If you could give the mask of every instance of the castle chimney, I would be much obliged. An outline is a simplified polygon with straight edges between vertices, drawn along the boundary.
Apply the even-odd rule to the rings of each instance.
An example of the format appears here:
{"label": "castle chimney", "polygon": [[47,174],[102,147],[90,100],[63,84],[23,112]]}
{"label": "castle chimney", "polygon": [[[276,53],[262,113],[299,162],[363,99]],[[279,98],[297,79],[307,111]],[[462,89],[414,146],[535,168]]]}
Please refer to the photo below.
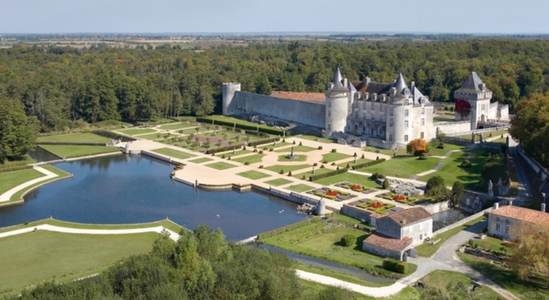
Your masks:
{"label": "castle chimney", "polygon": [[497,202],[493,204],[493,209],[496,210],[499,208],[499,203]]}
{"label": "castle chimney", "polygon": [[412,91],[415,86],[415,81],[411,81],[410,87],[411,85],[411,89]]}
{"label": "castle chimney", "polygon": [[513,205],[513,200],[509,200],[508,202],[510,207],[511,206]]}
{"label": "castle chimney", "polygon": [[546,212],[546,205],[547,204],[543,203],[541,205],[541,210],[542,212]]}
{"label": "castle chimney", "polygon": [[369,76],[366,76],[364,80],[365,85],[368,85],[369,84],[371,80]]}
{"label": "castle chimney", "polygon": [[343,86],[346,87],[348,87],[348,79],[346,78],[344,78],[343,82]]}

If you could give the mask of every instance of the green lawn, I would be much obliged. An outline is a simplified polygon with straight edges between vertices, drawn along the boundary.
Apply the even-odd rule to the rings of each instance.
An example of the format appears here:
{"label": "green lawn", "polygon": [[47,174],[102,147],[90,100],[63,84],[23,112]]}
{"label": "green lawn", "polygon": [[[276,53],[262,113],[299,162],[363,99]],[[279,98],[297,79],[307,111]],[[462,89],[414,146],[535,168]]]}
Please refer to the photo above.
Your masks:
{"label": "green lawn", "polygon": [[370,159],[365,159],[366,158],[362,159],[357,159],[356,163],[354,163],[354,160],[346,161],[348,162],[339,163],[338,166],[342,167],[346,167],[348,164],[350,168],[351,167],[355,166],[356,164],[360,164],[365,163],[371,161]]}
{"label": "green lawn", "polygon": [[163,135],[158,133],[150,133],[152,134],[147,134],[138,136],[139,139],[153,140],[162,139],[163,137]]}
{"label": "green lawn", "polygon": [[223,170],[232,168],[237,166],[235,165],[223,162],[217,162],[215,163],[206,164],[205,166],[216,169],[217,170]]}
{"label": "green lawn", "polygon": [[376,182],[369,179],[369,176],[351,173],[346,173],[340,174],[326,178],[321,179],[314,182],[324,185],[330,185],[346,181],[356,184],[362,185],[367,187],[380,189],[383,188],[376,183]]}
{"label": "green lawn", "polygon": [[442,233],[431,238],[431,241],[436,241],[440,239],[440,242],[433,245],[425,243],[416,247],[417,255],[425,257],[431,257],[442,245],[445,242],[453,236],[466,228],[486,219],[482,216],[467,223],[461,226],[457,226],[457,227]]}
{"label": "green lawn", "polygon": [[238,162],[242,163],[246,163],[246,162],[250,164],[261,162],[263,157],[266,155],[264,154],[257,154],[253,155],[250,155],[236,158],[232,158],[232,160]]}
{"label": "green lawn", "polygon": [[340,153],[326,153],[328,154],[324,154],[323,157],[322,161],[332,162],[335,161],[349,158],[354,157],[349,155]]}
{"label": "green lawn", "polygon": [[[379,154],[383,154],[391,156],[393,156],[393,150],[391,149],[385,149],[372,146],[367,146],[363,148],[363,152],[364,151],[375,153],[377,154],[376,151],[379,151]],[[403,156],[410,155],[406,152],[406,148],[401,148],[403,149],[398,149],[398,151],[396,151],[396,155],[399,156],[405,155]]]}
{"label": "green lawn", "polygon": [[[445,292],[448,284],[462,282],[468,288],[472,285],[473,279],[466,275],[461,273],[450,271],[437,270],[428,274],[420,280],[428,287],[431,288],[438,288]],[[502,297],[488,286],[483,286],[470,294],[475,299],[499,299]]]}
{"label": "green lawn", "polygon": [[467,149],[463,146],[451,144],[444,144],[444,148],[442,149],[440,149],[435,147],[430,150],[428,154],[428,155],[433,156],[442,156],[446,154],[448,152],[452,150],[463,150]]}
{"label": "green lawn", "polygon": [[334,171],[334,170],[326,168],[323,168],[315,167],[315,173],[313,174],[311,169],[308,171],[302,173],[294,174],[293,175],[295,178],[302,179],[304,175],[306,180],[307,179],[311,176],[313,175],[317,175],[326,173]]}
{"label": "green lawn", "polygon": [[200,157],[202,158],[193,159],[188,161],[190,162],[198,164],[206,162],[212,161],[213,159],[205,157]]}
{"label": "green lawn", "polygon": [[[474,151],[458,152],[454,153],[449,157],[439,161],[445,164],[439,171],[420,178],[418,179],[422,181],[427,181],[431,176],[437,175],[442,177],[447,185],[452,185],[455,181],[459,180],[464,183],[466,189],[473,189],[473,187],[481,178],[480,174],[483,166],[487,162],[488,158],[487,156],[483,156],[484,150],[472,150]],[[473,153],[476,155],[471,159],[469,159],[472,165],[470,168],[461,168],[460,164],[465,160],[469,153]],[[436,160],[436,158],[430,158],[426,161],[433,159]]]}
{"label": "green lawn", "polygon": [[291,183],[292,182],[294,181],[286,179],[280,178],[278,179],[276,179],[263,182],[265,183],[274,186],[279,186]]}
{"label": "green lawn", "polygon": [[153,241],[158,237],[158,233],[151,233],[120,235],[102,235],[70,234],[42,231],[38,231],[4,238],[0,239],[0,294],[17,294],[24,288],[50,279],[55,276],[56,281],[69,281],[104,270],[110,265],[122,259],[131,255],[149,252],[152,248]]}
{"label": "green lawn", "polygon": [[234,157],[246,154],[253,152],[249,150],[236,150],[234,154],[233,155],[233,151],[224,152],[216,154],[216,156],[222,157],[223,156],[227,157],[228,156]]}
{"label": "green lawn", "polygon": [[85,146],[63,145],[41,145],[39,146],[54,154],[62,158],[71,158],[87,156],[108,153],[120,152],[120,149],[115,147],[95,146]]}
{"label": "green lawn", "polygon": [[291,191],[300,193],[303,192],[314,189],[314,187],[308,185],[302,184],[298,184],[284,188]]}
{"label": "green lawn", "polygon": [[[317,150],[317,148],[307,146],[303,146],[293,145],[294,151],[295,152],[309,152],[315,150]],[[291,152],[291,148],[293,147],[287,147],[283,149],[277,149],[274,151],[279,153],[283,152],[287,152],[289,155]],[[278,144],[277,145],[278,147]]]}
{"label": "green lawn", "polygon": [[267,170],[268,170],[279,173],[281,169],[284,172],[282,173],[287,173],[290,171],[294,172],[293,171],[311,167],[311,165],[306,164],[303,164],[299,165],[275,165],[267,167],[264,168]]}
{"label": "green lawn", "polygon": [[462,253],[457,253],[458,257],[465,263],[484,275],[506,290],[512,293],[522,299],[549,299],[548,281],[546,277],[542,278],[538,277],[532,277],[525,281],[520,280],[511,270],[502,268],[485,260],[478,258],[474,256]]}
{"label": "green lawn", "polygon": [[111,139],[91,133],[70,133],[72,134],[67,134],[47,136],[41,136],[37,138],[37,143],[46,142],[95,142],[108,143],[112,141]]}
{"label": "green lawn", "polygon": [[5,168],[19,166],[31,164],[36,163],[36,161],[30,157],[26,155],[19,160],[12,160],[14,161],[6,160],[2,163],[4,164],[0,164],[0,168]]}
{"label": "green lawn", "polygon": [[118,130],[118,131],[127,135],[134,135],[150,133],[156,132],[156,130],[148,128],[142,128],[144,129],[138,128],[131,128],[129,129],[124,129]]}
{"label": "green lawn", "polygon": [[248,171],[235,174],[237,175],[254,180],[256,180],[272,176],[258,171],[256,171],[250,170],[252,171]]}
{"label": "green lawn", "polygon": [[18,171],[6,172],[0,173],[0,195],[11,189],[21,184],[31,180],[45,176],[44,174],[38,171],[31,168],[32,169],[16,170]]}
{"label": "green lawn", "polygon": [[335,278],[348,282],[353,283],[364,286],[371,287],[378,287],[387,286],[392,284],[392,282],[384,283],[378,283],[370,282],[365,280],[348,274],[344,272],[332,269],[319,267],[300,263],[297,263],[296,269],[302,270],[308,272],[322,275],[330,277]]}
{"label": "green lawn", "polygon": [[511,253],[511,249],[508,244],[499,239],[487,236],[483,239],[472,239],[472,242],[479,246],[478,247],[496,252],[502,252],[502,248],[504,249],[503,252],[508,255],[512,254]]}
{"label": "green lawn", "polygon": [[327,138],[319,137],[311,135],[298,135],[300,136],[295,136],[298,138],[315,141],[324,143],[328,144],[335,143],[335,141]]}
{"label": "green lawn", "polygon": [[18,201],[22,198],[23,194],[39,185],[43,185],[47,183],[70,177],[71,175],[68,173],[51,165],[42,165],[42,169],[43,168],[58,175],[58,177],[57,177],[43,181],[40,182],[27,187],[19,191],[12,195],[12,196],[9,201]]}
{"label": "green lawn", "polygon": [[294,154],[298,156],[293,158],[288,158],[287,155],[289,154],[278,155],[278,161],[281,162],[294,162],[292,161],[299,162],[305,161],[307,160],[307,156],[302,154]]}
{"label": "green lawn", "polygon": [[183,152],[169,148],[159,148],[161,149],[156,149],[151,151],[153,152],[171,157],[181,159],[186,159],[192,157],[194,157],[194,155]]}
{"label": "green lawn", "polygon": [[[409,178],[417,174],[425,171],[430,170],[438,164],[441,160],[437,158],[429,158],[425,160],[420,160],[416,157],[408,156],[406,156],[396,157],[378,164],[369,167],[358,169],[361,171],[372,173],[376,173],[376,172],[390,176],[396,177]],[[428,177],[433,176],[431,173]]]}
{"label": "green lawn", "polygon": [[160,126],[159,128],[163,130],[168,130],[183,129],[192,127],[196,127],[196,125],[190,124],[180,123],[177,123],[173,124],[168,124]]}

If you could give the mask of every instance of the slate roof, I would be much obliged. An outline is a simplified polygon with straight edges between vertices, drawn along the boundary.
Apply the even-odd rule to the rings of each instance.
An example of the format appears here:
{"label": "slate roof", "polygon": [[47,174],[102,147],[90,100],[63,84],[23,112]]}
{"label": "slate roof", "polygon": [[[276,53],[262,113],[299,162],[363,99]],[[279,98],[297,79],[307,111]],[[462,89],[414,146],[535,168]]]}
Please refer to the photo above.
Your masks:
{"label": "slate roof", "polygon": [[290,100],[294,100],[319,103],[324,103],[326,99],[326,97],[324,93],[316,93],[300,92],[278,91],[273,91],[270,96],[273,97],[286,99]]}
{"label": "slate roof", "polygon": [[461,86],[458,90],[460,92],[469,92],[473,93],[482,92],[480,88],[480,87],[483,83],[479,76],[478,76],[476,72],[472,72],[470,76],[463,82]]}
{"label": "slate roof", "polygon": [[544,212],[521,207],[513,206],[503,206],[495,210],[490,211],[489,213],[496,216],[501,216],[514,219],[532,223],[536,224],[545,225],[549,226],[549,214]]}
{"label": "slate roof", "polygon": [[432,215],[422,207],[414,207],[404,210],[390,214],[384,217],[392,220],[396,223],[401,227],[402,227],[427,219],[432,218]]}
{"label": "slate roof", "polygon": [[398,239],[387,237],[377,233],[374,233],[364,240],[364,243],[366,243],[377,247],[395,251],[402,252],[406,250],[412,243],[411,239],[407,237],[401,238],[403,239]]}

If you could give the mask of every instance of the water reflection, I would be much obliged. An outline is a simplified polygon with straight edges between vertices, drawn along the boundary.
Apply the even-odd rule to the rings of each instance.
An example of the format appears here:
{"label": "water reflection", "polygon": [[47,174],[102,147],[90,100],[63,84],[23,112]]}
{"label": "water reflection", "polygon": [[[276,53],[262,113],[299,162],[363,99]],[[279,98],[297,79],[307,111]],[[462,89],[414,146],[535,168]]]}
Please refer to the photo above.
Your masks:
{"label": "water reflection", "polygon": [[201,190],[195,190],[189,186],[173,182],[168,176],[174,166],[139,156],[132,156],[129,163],[125,155],[113,155],[97,158],[56,164],[55,166],[73,174],[73,178],[48,184],[28,194],[24,205],[0,208],[0,226],[7,226],[50,217],[73,222],[118,224],[156,221],[168,217],[176,223],[191,229],[204,222],[215,228],[220,227],[229,239],[242,239],[301,220],[308,217],[296,212],[295,205],[289,202],[265,195],[251,192],[242,194],[231,191],[212,192]]}

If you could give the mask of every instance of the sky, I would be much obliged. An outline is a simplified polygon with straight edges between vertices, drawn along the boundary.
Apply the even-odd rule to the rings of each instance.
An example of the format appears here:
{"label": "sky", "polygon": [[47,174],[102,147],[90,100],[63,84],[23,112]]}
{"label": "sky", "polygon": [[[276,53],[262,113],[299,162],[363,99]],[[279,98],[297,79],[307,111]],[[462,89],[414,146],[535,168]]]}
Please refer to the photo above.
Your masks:
{"label": "sky", "polygon": [[0,0],[0,33],[239,33],[316,32],[418,33],[531,34],[549,34],[548,22],[549,0],[415,0],[356,0],[352,1],[320,0],[127,0]]}

